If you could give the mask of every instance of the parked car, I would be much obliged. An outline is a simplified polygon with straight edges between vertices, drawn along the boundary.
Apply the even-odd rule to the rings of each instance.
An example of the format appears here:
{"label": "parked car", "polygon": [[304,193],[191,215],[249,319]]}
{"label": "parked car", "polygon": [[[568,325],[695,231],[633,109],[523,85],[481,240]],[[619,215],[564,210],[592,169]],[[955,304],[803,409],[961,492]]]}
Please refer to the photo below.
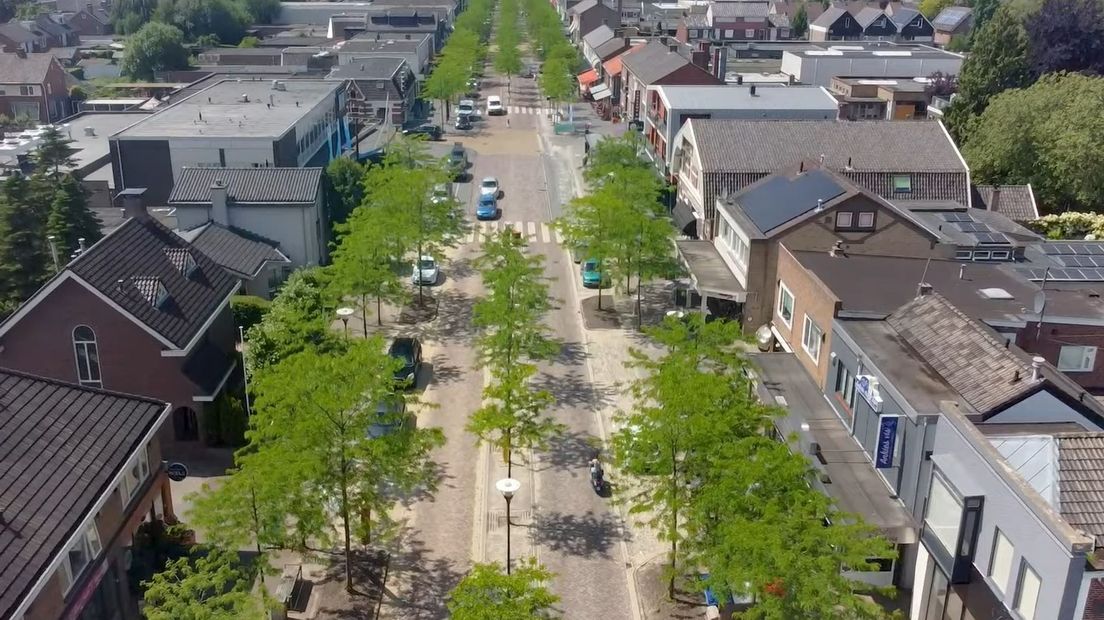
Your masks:
{"label": "parked car", "polygon": [[434,187],[431,202],[434,204],[440,204],[450,199],[451,199],[451,190],[449,184],[439,184]]}
{"label": "parked car", "polygon": [[439,276],[439,268],[434,258],[430,256],[423,255],[417,263],[413,267],[411,279],[414,285],[433,285],[437,283]]}
{"label": "parked car", "polygon": [[475,102],[470,99],[464,99],[459,102],[457,109],[457,113],[458,117],[468,116],[469,117],[476,114]]}
{"label": "parked car", "polygon": [[469,79],[466,85],[467,89],[466,96],[474,97],[478,95],[480,85],[479,80],[475,78]]}
{"label": "parked car", "polygon": [[506,111],[502,104],[500,96],[489,96],[487,99],[487,116],[504,115]]}
{"label": "parked car", "polygon": [[453,145],[448,157],[448,164],[454,180],[459,181],[466,177],[469,163],[466,151],[462,143],[456,141]]}
{"label": "parked car", "polygon": [[500,215],[500,211],[497,205],[497,200],[494,194],[484,194],[479,197],[476,208],[476,218],[479,220],[491,220],[495,219]]}
{"label": "parked car", "polygon": [[422,349],[419,339],[412,337],[397,337],[392,341],[388,353],[391,357],[401,360],[403,364],[394,374],[395,381],[406,389],[415,387],[422,362]]}
{"label": "parked car", "polygon": [[497,199],[501,193],[501,188],[496,177],[486,177],[481,181],[480,188],[480,195],[492,195]]}
{"label": "parked car", "polygon": [[370,424],[367,430],[368,436],[373,439],[382,437],[395,432],[404,427],[408,422],[412,422],[413,417],[407,414],[405,399],[401,395],[393,394],[377,403],[375,420]]}
{"label": "parked car", "polygon": [[442,139],[444,132],[440,126],[436,125],[423,125],[421,126],[408,129],[402,131],[404,136],[425,136],[427,139],[436,141]]}
{"label": "parked car", "polygon": [[454,126],[456,130],[468,130],[472,129],[473,125],[470,115],[458,115],[455,119]]}
{"label": "parked car", "polygon": [[608,280],[602,272],[601,267],[601,261],[596,259],[587,259],[582,263],[581,272],[583,286],[589,288],[603,288],[608,285]]}
{"label": "parked car", "polygon": [[522,71],[520,77],[531,79],[535,77],[537,70],[534,65],[527,65]]}

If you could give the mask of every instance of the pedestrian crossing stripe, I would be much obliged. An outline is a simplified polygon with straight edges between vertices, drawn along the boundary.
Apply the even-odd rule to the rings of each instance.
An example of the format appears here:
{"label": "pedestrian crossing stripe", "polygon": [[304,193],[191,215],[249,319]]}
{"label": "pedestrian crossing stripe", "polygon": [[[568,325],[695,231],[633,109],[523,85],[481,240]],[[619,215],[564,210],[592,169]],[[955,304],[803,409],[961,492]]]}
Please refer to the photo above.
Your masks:
{"label": "pedestrian crossing stripe", "polygon": [[544,115],[550,114],[553,110],[550,108],[545,108],[534,106],[511,106],[505,106],[508,114],[514,114],[531,115],[535,114]]}
{"label": "pedestrian crossing stripe", "polygon": [[548,222],[522,221],[481,221],[474,223],[471,231],[466,235],[465,242],[469,244],[480,242],[500,231],[513,230],[525,237],[530,242],[550,243],[563,244],[563,240],[559,231],[554,229]]}

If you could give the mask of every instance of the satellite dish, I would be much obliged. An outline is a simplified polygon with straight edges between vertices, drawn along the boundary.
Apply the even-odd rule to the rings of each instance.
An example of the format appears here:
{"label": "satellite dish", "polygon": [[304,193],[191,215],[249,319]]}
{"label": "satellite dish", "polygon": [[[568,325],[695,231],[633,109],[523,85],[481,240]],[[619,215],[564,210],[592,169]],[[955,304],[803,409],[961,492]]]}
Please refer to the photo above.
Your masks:
{"label": "satellite dish", "polygon": [[1045,291],[1041,290],[1036,293],[1034,300],[1034,314],[1041,314],[1045,308],[1046,302],[1046,295]]}

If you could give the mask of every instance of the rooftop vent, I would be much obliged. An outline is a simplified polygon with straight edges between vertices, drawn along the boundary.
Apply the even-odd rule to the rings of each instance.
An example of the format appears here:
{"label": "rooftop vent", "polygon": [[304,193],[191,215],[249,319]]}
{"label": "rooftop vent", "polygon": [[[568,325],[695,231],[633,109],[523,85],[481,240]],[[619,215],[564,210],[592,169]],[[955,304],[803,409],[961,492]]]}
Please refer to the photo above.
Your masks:
{"label": "rooftop vent", "polygon": [[250,102],[248,94],[244,93],[243,92],[240,96],[239,101],[242,103],[246,103]]}
{"label": "rooftop vent", "polygon": [[1042,368],[1046,361],[1044,357],[1036,356],[1032,358],[1032,380],[1037,381],[1042,379]]}
{"label": "rooftop vent", "polygon": [[271,86],[272,90],[279,91],[286,91],[286,85],[283,81],[279,80],[272,80]]}
{"label": "rooftop vent", "polygon": [[84,128],[84,135],[87,136],[92,137],[96,135],[95,130],[95,128],[91,126],[87,126],[85,127]]}
{"label": "rooftop vent", "polygon": [[979,289],[979,293],[986,299],[1004,300],[1010,300],[1014,298],[1009,292],[1001,288],[985,288]]}

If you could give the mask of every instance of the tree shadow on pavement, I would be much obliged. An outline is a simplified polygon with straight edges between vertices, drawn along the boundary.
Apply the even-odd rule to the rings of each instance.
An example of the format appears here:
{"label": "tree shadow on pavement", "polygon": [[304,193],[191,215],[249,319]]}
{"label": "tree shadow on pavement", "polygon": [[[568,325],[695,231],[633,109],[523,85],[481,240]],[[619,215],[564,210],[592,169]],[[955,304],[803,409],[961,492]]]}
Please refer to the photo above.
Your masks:
{"label": "tree shadow on pavement", "polygon": [[601,443],[598,438],[583,432],[569,431],[558,435],[549,442],[548,450],[539,453],[539,460],[535,464],[539,473],[551,469],[563,471],[577,470],[580,475],[588,475],[588,462],[597,454],[601,454]]}
{"label": "tree shadow on pavement", "polygon": [[545,372],[540,374],[534,379],[532,384],[534,389],[547,390],[554,396],[557,406],[564,407],[584,408],[590,410],[597,410],[612,405],[616,394],[614,388],[590,383],[589,379],[583,372],[574,371],[563,375],[556,375]]}
{"label": "tree shadow on pavement", "polygon": [[443,620],[450,617],[446,606],[448,594],[462,578],[465,567],[457,567],[454,562],[443,558],[431,558],[424,542],[416,537],[416,531],[406,527],[397,539],[397,547],[402,551],[396,551],[391,560],[391,577],[388,581],[394,585],[384,591],[382,617],[410,620]]}
{"label": "tree shadow on pavement", "polygon": [[626,533],[619,520],[611,512],[597,516],[590,512],[580,516],[556,512],[538,513],[533,525],[533,535],[537,544],[557,552],[579,557],[613,559],[611,551],[614,545],[626,538]]}
{"label": "tree shadow on pavement", "polygon": [[462,292],[452,289],[439,291],[437,295],[439,302],[439,312],[436,325],[438,337],[447,337],[451,340],[469,344],[475,335],[475,330],[472,322],[474,299]]}
{"label": "tree shadow on pavement", "polygon": [[349,594],[344,587],[346,569],[343,552],[315,552],[327,565],[324,575],[320,581],[314,585],[312,595],[319,596],[320,603],[317,617],[326,620],[354,620],[375,619],[388,577],[388,552],[371,549],[354,549],[351,555],[352,580],[354,592]]}
{"label": "tree shadow on pavement", "polygon": [[460,366],[449,363],[448,356],[438,353],[430,360],[429,364],[423,364],[425,377],[422,381],[421,385],[426,386],[433,384],[439,385],[453,383],[463,378],[463,371]]}

